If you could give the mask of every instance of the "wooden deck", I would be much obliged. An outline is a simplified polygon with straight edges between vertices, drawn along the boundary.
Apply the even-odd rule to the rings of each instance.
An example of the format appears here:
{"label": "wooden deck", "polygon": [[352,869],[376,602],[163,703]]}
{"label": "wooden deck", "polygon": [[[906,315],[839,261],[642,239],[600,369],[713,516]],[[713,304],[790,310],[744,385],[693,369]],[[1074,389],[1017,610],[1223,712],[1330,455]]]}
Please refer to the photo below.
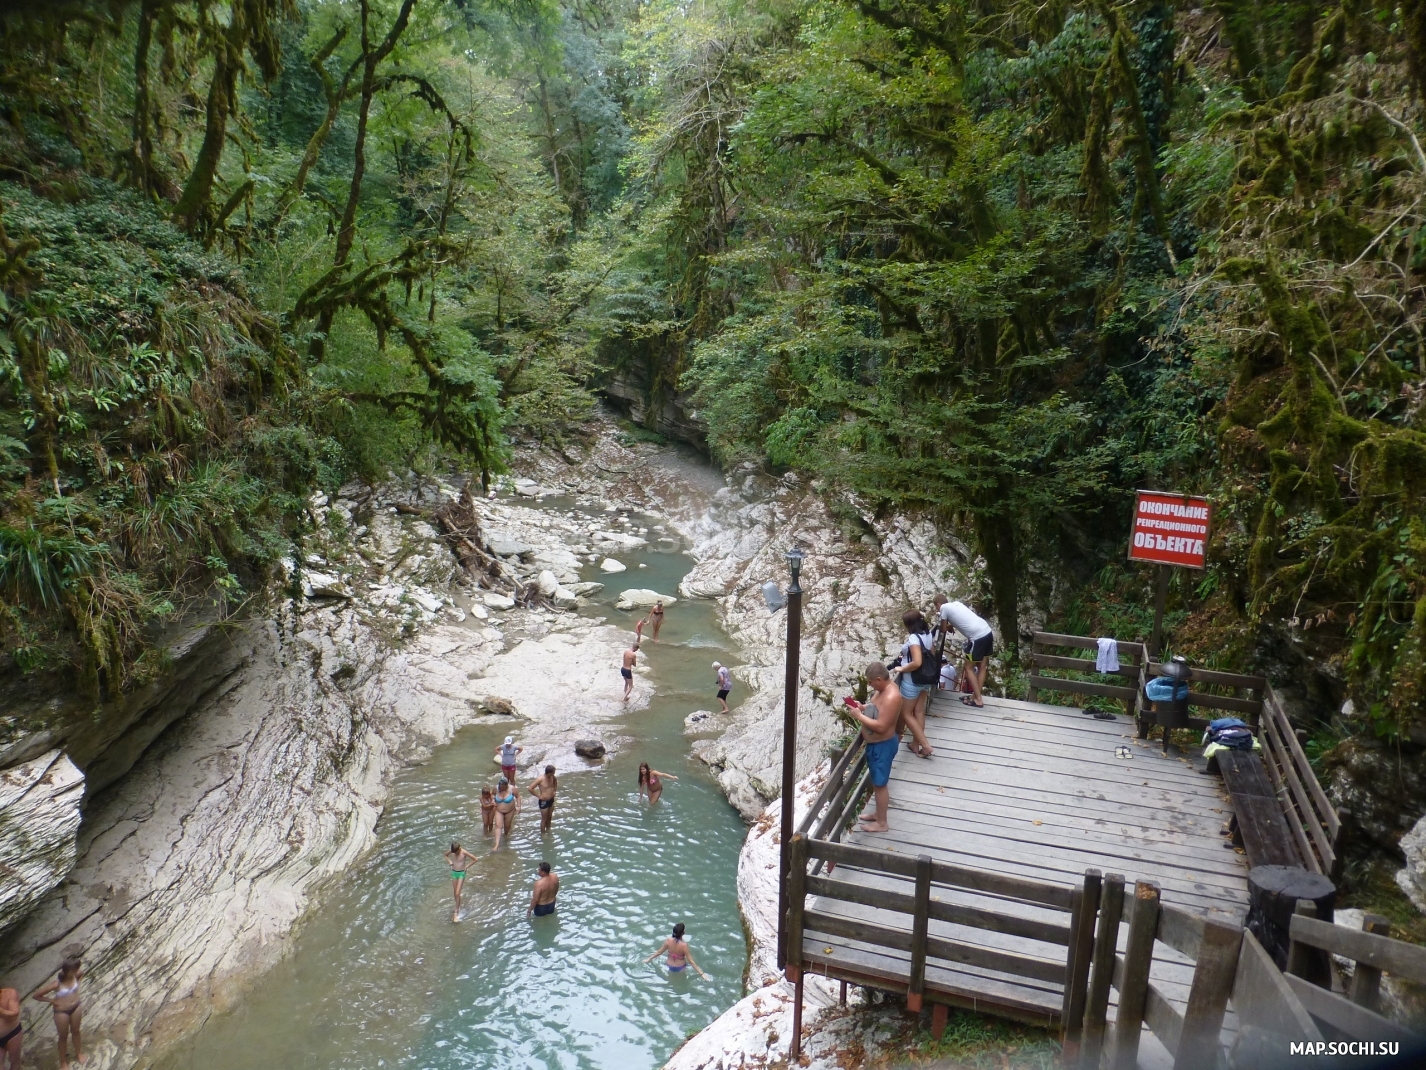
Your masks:
{"label": "wooden deck", "polygon": [[[1246,858],[1225,846],[1220,832],[1230,813],[1219,778],[1200,774],[1201,757],[1163,753],[1158,741],[1139,741],[1130,717],[1100,722],[1070,707],[988,698],[984,710],[967,707],[948,694],[933,697],[926,732],[936,752],[928,761],[902,747],[893,766],[889,833],[850,831],[843,842],[1021,878],[1071,887],[1081,884],[1087,867],[1125,875],[1130,897],[1136,879],[1157,882],[1164,903],[1239,926],[1246,912]],[[969,964],[927,961],[927,998],[1053,1026],[1060,1023],[1065,949],[1051,943],[932,919],[928,936],[1043,960],[1045,980],[1007,975]],[[910,953],[813,931],[802,942],[806,971],[872,982],[907,977]],[[1063,926],[1065,914],[1046,907],[936,885],[932,899]],[[1190,961],[1159,944],[1151,980],[1182,1013],[1193,971]],[[909,916],[841,900],[815,899],[808,908],[875,925],[909,927]],[[835,879],[906,893],[908,881],[843,865],[836,868]],[[1146,1041],[1144,1054],[1149,1065],[1157,1042]],[[1115,757],[1119,746],[1128,746],[1132,758]]]}

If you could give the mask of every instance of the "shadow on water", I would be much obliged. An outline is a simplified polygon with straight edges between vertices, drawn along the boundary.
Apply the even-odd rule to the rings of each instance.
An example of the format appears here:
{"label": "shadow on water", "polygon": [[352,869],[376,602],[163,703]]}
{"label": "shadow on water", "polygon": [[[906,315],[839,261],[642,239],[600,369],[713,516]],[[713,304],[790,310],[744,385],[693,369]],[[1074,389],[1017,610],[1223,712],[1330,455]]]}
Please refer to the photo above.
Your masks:
{"label": "shadow on water", "polygon": [[[729,656],[712,604],[682,601],[669,608],[660,644],[644,644],[656,695],[647,709],[630,712],[604,731],[634,739],[597,771],[563,775],[552,835],[540,837],[533,801],[528,799],[509,846],[493,854],[479,829],[478,790],[494,771],[491,756],[506,728],[482,726],[467,728],[423,766],[406,771],[395,783],[373,850],[357,862],[303,923],[291,956],[266,974],[232,1013],[216,1017],[161,1065],[168,1070],[200,1066],[208,1070],[368,1070],[372,1067],[638,1069],[659,1067],[680,1043],[740,997],[747,950],[735,893],[736,858],[746,829],[702,764],[688,759],[682,719],[694,709],[716,708],[711,661]],[[692,562],[683,554],[652,549],[622,556],[629,571],[608,577],[589,565],[584,576],[607,584],[586,612],[632,628],[636,615],[611,608],[620,590],[641,587],[672,594]],[[680,919],[708,981],[643,962]],[[441,853],[455,836],[478,856],[465,886],[464,919],[451,924],[451,884]],[[530,886],[539,860],[549,860],[563,882],[554,917],[526,920]],[[640,760],[678,777],[655,808],[639,802],[635,775]],[[617,665],[610,666],[610,687],[619,686]]]}

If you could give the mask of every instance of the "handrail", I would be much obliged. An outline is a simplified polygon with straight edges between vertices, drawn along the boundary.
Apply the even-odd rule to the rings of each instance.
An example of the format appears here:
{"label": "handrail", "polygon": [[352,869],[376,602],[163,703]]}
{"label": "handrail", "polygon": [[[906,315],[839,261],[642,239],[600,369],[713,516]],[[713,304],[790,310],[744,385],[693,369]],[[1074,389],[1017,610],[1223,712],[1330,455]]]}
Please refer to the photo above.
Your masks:
{"label": "handrail", "polygon": [[1304,865],[1335,880],[1339,877],[1342,863],[1342,840],[1345,830],[1345,812],[1333,808],[1315,774],[1276,692],[1268,683],[1264,689],[1259,735],[1264,763]]}
{"label": "handrail", "polygon": [[796,833],[806,834],[820,810],[826,805],[830,794],[841,783],[849,763],[865,742],[859,732],[843,750],[829,772],[827,780],[806,814],[795,829]]}

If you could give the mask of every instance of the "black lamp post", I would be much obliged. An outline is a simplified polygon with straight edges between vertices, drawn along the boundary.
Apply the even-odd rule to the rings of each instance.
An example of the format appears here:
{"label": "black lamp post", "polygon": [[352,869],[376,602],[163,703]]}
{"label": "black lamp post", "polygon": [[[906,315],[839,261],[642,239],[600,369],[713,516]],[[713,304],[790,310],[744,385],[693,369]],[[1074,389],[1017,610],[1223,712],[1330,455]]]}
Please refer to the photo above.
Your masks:
{"label": "black lamp post", "polygon": [[789,872],[789,855],[794,825],[794,817],[797,710],[798,703],[802,590],[799,584],[800,569],[805,555],[801,549],[795,546],[785,554],[791,573],[791,583],[787,592],[787,634],[781,806],[777,966],[780,970],[785,967],[787,959],[787,887]]}

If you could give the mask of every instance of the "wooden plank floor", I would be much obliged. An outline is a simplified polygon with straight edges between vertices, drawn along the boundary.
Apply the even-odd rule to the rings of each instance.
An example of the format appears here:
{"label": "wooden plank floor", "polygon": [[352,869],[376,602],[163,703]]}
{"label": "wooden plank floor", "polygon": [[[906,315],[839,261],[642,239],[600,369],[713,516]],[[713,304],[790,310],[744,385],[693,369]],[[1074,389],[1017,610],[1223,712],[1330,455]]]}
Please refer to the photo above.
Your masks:
{"label": "wooden plank floor", "polygon": [[[1123,874],[1131,897],[1135,879],[1158,882],[1164,902],[1228,923],[1240,923],[1246,911],[1246,858],[1224,846],[1220,830],[1231,812],[1218,778],[1200,774],[1201,757],[1173,754],[1164,757],[1160,743],[1137,740],[1131,718],[1098,721],[1070,707],[988,698],[984,710],[967,707],[950,695],[934,696],[926,733],[936,753],[930,760],[915,756],[903,743],[892,769],[890,831],[880,834],[850,831],[846,842],[1067,886],[1079,884],[1087,867]],[[951,996],[953,1002],[1047,1022],[1058,1016],[1063,992],[1058,983],[1027,980],[966,966],[934,962],[928,969],[928,991]],[[873,976],[907,977],[909,955],[810,932],[803,946],[808,962]],[[1062,962],[1064,947],[933,921],[930,935]],[[1182,1012],[1191,979],[1191,963],[1159,943],[1151,980]],[[1069,916],[1052,910],[939,887],[933,891],[945,899],[1064,924]],[[808,908],[909,930],[910,916],[831,900],[810,902]],[[836,878],[911,892],[909,881],[838,867]],[[1115,757],[1119,745],[1130,747],[1131,759]]]}

